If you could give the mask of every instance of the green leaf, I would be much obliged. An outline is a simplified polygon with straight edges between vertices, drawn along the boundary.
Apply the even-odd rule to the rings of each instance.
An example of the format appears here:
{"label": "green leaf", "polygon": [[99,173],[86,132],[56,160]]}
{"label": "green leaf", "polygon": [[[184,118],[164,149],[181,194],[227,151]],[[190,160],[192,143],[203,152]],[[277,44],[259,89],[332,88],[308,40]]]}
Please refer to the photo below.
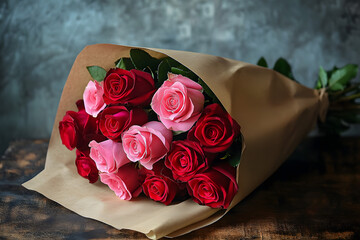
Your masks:
{"label": "green leaf", "polygon": [[168,77],[168,73],[171,72],[171,67],[168,60],[166,59],[165,59],[159,64],[158,69],[158,77],[157,88],[161,86],[162,85],[164,81],[166,81]]}
{"label": "green leaf", "polygon": [[145,68],[141,71],[149,73],[152,77],[154,80],[155,78],[155,74],[150,67],[147,67]]}
{"label": "green leaf", "polygon": [[344,67],[336,70],[332,72],[332,73],[329,80],[329,89],[332,91],[336,91],[343,90],[352,78],[356,77],[358,66],[354,64],[349,64]]}
{"label": "green leaf", "polygon": [[179,135],[185,133],[184,131],[172,131],[174,136]]}
{"label": "green leaf", "polygon": [[268,68],[268,65],[266,59],[263,57],[262,57],[258,60],[257,65],[263,67]]}
{"label": "green leaf", "polygon": [[172,58],[168,57],[164,57],[166,58],[159,59],[162,61],[167,60],[167,61],[171,67],[175,67],[182,66],[180,63]]}
{"label": "green leaf", "polygon": [[199,78],[198,81],[198,82],[202,87],[204,92],[211,98],[212,102],[216,103],[220,103],[218,104],[222,105],[219,100],[213,92],[203,80]]}
{"label": "green leaf", "polygon": [[283,58],[279,58],[276,62],[273,68],[273,70],[274,70],[293,80],[295,80],[295,78],[294,78],[290,64]]}
{"label": "green leaf", "polygon": [[106,71],[106,70],[101,67],[97,66],[88,66],[87,69],[93,79],[99,82],[103,81],[105,77],[107,72]]}
{"label": "green leaf", "polygon": [[328,79],[327,74],[324,69],[320,66],[319,73],[319,79],[323,88],[325,88],[326,87],[328,83]]}
{"label": "green leaf", "polygon": [[195,74],[190,70],[189,69],[170,57],[165,57],[167,58],[163,58],[158,66],[157,72],[158,74],[158,78],[157,87],[160,87],[163,82],[168,79],[168,73],[171,72],[175,74],[180,74],[191,79],[195,81],[198,79],[197,75]]}
{"label": "green leaf", "polygon": [[328,80],[330,78],[333,73],[334,72],[339,69],[339,67],[338,69],[335,65],[333,68],[334,69],[332,69],[328,71],[327,72]]}
{"label": "green leaf", "polygon": [[322,88],[322,84],[320,79],[318,79],[316,83],[315,89],[321,89]]}
{"label": "green leaf", "polygon": [[180,74],[184,76],[187,76],[188,74],[188,72],[180,68],[176,67],[171,67],[171,72],[175,74]]}
{"label": "green leaf", "polygon": [[344,88],[343,84],[339,83],[335,83],[332,85],[331,86],[330,90],[335,91],[339,91],[344,89]]}
{"label": "green leaf", "polygon": [[241,145],[242,147],[242,138],[240,135],[234,142],[227,153],[226,154],[231,156],[227,157],[228,161],[231,166],[236,167],[240,164],[242,150]]}
{"label": "green leaf", "polygon": [[148,53],[140,49],[131,49],[130,52],[130,57],[133,64],[136,68],[136,69],[141,70],[147,67],[152,58]]}
{"label": "green leaf", "polygon": [[120,69],[128,70],[135,69],[135,67],[132,62],[130,58],[121,58],[115,62],[117,68],[122,68]]}
{"label": "green leaf", "polygon": [[184,71],[185,72],[190,72],[192,71],[185,66],[179,63],[176,67],[175,65],[175,67]]}
{"label": "green leaf", "polygon": [[195,81],[197,80],[195,79],[198,79],[197,75],[195,75],[192,71],[188,69],[184,66],[182,65],[180,65],[176,67],[171,67],[171,72],[175,74],[179,74],[186,77],[191,79]]}
{"label": "green leaf", "polygon": [[238,155],[234,155],[230,156],[228,161],[231,166],[236,167],[240,164],[241,155],[241,151]]}
{"label": "green leaf", "polygon": [[139,49],[131,49],[130,52],[130,57],[132,62],[136,69],[141,70],[146,69],[144,68],[149,67],[153,72],[157,71],[158,66],[160,62],[161,61],[157,59],[152,57],[152,56],[143,50]]}

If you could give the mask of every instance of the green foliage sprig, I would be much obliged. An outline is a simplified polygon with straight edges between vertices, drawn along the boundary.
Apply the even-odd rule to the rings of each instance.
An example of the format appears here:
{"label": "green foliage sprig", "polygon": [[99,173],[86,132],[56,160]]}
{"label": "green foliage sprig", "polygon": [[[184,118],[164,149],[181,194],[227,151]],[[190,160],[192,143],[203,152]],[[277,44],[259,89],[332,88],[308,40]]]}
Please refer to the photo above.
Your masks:
{"label": "green foliage sprig", "polygon": [[[325,122],[319,122],[318,126],[320,131],[328,135],[338,135],[349,129],[350,125],[360,123],[360,83],[356,83],[355,80],[358,70],[358,66],[354,64],[348,64],[343,67],[339,68],[335,66],[330,70],[327,71],[320,67],[317,80],[315,85],[315,89],[320,89],[324,88],[328,94],[330,105],[327,114]],[[295,79],[292,73],[291,66],[285,59],[279,58],[276,62],[273,68],[276,71],[286,76],[291,79]],[[261,57],[258,62],[257,65],[264,67],[269,67],[264,57]]]}

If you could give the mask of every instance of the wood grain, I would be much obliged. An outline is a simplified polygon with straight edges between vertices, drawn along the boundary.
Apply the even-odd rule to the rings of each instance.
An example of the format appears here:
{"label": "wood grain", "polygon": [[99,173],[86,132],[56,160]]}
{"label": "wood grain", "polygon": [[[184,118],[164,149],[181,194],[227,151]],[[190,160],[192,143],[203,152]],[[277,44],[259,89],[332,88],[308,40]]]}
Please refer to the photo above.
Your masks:
{"label": "wood grain", "polygon": [[[341,139],[325,138],[311,138],[303,142],[279,170],[255,191],[219,221],[207,227],[178,238],[179,239],[360,239],[360,138],[345,138]],[[128,230],[117,230],[107,225],[97,221],[84,218],[47,199],[38,193],[23,188],[21,184],[34,176],[44,168],[48,140],[20,140],[11,143],[0,161],[0,239],[147,239],[143,234]]]}

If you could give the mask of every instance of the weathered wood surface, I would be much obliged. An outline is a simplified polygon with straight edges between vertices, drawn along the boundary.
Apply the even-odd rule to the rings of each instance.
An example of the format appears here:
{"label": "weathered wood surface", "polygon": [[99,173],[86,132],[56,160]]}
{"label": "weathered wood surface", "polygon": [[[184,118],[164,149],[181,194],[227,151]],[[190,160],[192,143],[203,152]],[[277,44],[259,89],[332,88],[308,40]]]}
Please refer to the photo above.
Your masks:
{"label": "weathered wood surface", "polygon": [[[259,238],[268,239],[360,239],[360,138],[329,139],[323,138],[308,139],[299,146],[295,152],[279,170],[260,187],[228,213],[225,217],[214,224],[181,237],[178,239],[255,239]],[[41,171],[44,165],[47,146],[47,140],[22,140],[11,143],[0,162],[0,239],[147,239],[143,234],[128,230],[118,230],[97,221],[81,217],[37,193],[24,188],[20,185]]]}

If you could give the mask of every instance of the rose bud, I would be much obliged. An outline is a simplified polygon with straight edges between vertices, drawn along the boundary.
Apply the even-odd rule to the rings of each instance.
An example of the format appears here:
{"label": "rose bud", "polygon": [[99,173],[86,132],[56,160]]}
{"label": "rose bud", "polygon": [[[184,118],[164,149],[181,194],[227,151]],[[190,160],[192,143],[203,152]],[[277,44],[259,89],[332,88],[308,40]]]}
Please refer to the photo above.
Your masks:
{"label": "rose bud", "polygon": [[228,149],[239,135],[240,133],[240,127],[236,121],[218,104],[214,103],[209,105],[204,108],[202,115],[197,122],[194,127],[189,130],[187,138],[190,140],[199,142],[205,152],[216,153],[224,151]]}
{"label": "rose bud", "polygon": [[143,106],[149,104],[153,95],[155,91],[155,85],[154,80],[149,73],[134,69],[129,71],[118,68],[108,70],[106,77],[105,77],[104,81],[104,97],[105,103],[110,104],[129,104],[135,106]]}
{"label": "rose bud", "polygon": [[89,180],[90,183],[95,183],[98,179],[98,170],[96,166],[94,161],[88,156],[88,153],[84,153],[78,150],[76,152],[76,158],[75,162],[77,169],[79,175]]}
{"label": "rose bud", "polygon": [[98,83],[97,81],[89,81],[89,82],[86,87],[83,94],[83,98],[85,107],[86,114],[87,113],[95,118],[96,118],[99,113],[106,107],[103,97],[104,92],[103,87],[103,82]]}
{"label": "rose bud", "polygon": [[226,209],[230,204],[233,198],[238,190],[238,186],[235,178],[236,176],[236,169],[226,163],[223,163],[213,167],[202,173],[197,174],[191,179],[188,182],[187,189],[188,187],[188,192],[192,197],[194,201],[200,204],[209,206],[213,208],[222,208]]}
{"label": "rose bud", "polygon": [[146,174],[145,180],[142,186],[144,194],[155,201],[161,202],[165,204],[165,205],[169,205],[174,199],[178,195],[183,195],[183,190],[182,185],[180,185],[172,179],[171,175],[171,171],[164,166],[163,162],[157,162],[154,166],[153,170],[145,170]]}
{"label": "rose bud", "polygon": [[165,165],[172,171],[173,176],[175,180],[179,180],[185,182],[192,178],[196,173],[206,170],[208,167],[208,160],[205,155],[199,143],[187,140],[181,140],[172,142],[171,150],[168,154],[165,161]]}
{"label": "rose bud", "polygon": [[136,108],[129,111],[125,106],[109,106],[103,110],[99,117],[100,118],[99,127],[104,136],[105,136],[112,140],[117,141],[121,141],[121,134],[131,126],[134,125],[142,125],[146,123],[148,119],[146,112],[142,109]]}
{"label": "rose bud", "polygon": [[152,109],[157,113],[161,122],[169,129],[175,131],[188,131],[199,118],[204,105],[204,96],[201,91],[202,91],[202,86],[190,79],[181,75],[178,75],[169,73],[168,78],[156,92],[153,97],[151,104]]}
{"label": "rose bud", "polygon": [[146,169],[152,169],[154,163],[158,161],[166,155],[170,148],[170,144],[172,140],[172,132],[165,127],[162,123],[154,121],[149,122],[142,126],[132,125],[127,131],[123,133],[122,138],[123,147],[125,152],[127,156],[131,161],[135,162],[139,161]]}
{"label": "rose bud", "polygon": [[114,173],[101,173],[100,178],[101,182],[108,185],[111,190],[113,190],[118,197],[123,200],[129,200],[133,198],[138,196],[142,190],[141,183],[141,178],[139,174],[137,169],[135,168],[134,164],[130,163],[125,165],[118,169],[118,172]]}
{"label": "rose bud", "polygon": [[76,119],[76,115],[77,113],[73,111],[67,111],[65,115],[62,120],[62,121],[59,122],[59,131],[63,146],[64,144],[69,150],[73,150],[77,145],[77,143],[79,136],[79,131],[80,131],[77,125]]}
{"label": "rose bud", "polygon": [[117,172],[120,167],[130,162],[125,153],[124,152],[122,144],[111,140],[107,140],[102,142],[97,143],[96,141],[92,141],[89,143],[90,151],[90,157],[95,161],[97,169],[102,172],[113,173]]}

